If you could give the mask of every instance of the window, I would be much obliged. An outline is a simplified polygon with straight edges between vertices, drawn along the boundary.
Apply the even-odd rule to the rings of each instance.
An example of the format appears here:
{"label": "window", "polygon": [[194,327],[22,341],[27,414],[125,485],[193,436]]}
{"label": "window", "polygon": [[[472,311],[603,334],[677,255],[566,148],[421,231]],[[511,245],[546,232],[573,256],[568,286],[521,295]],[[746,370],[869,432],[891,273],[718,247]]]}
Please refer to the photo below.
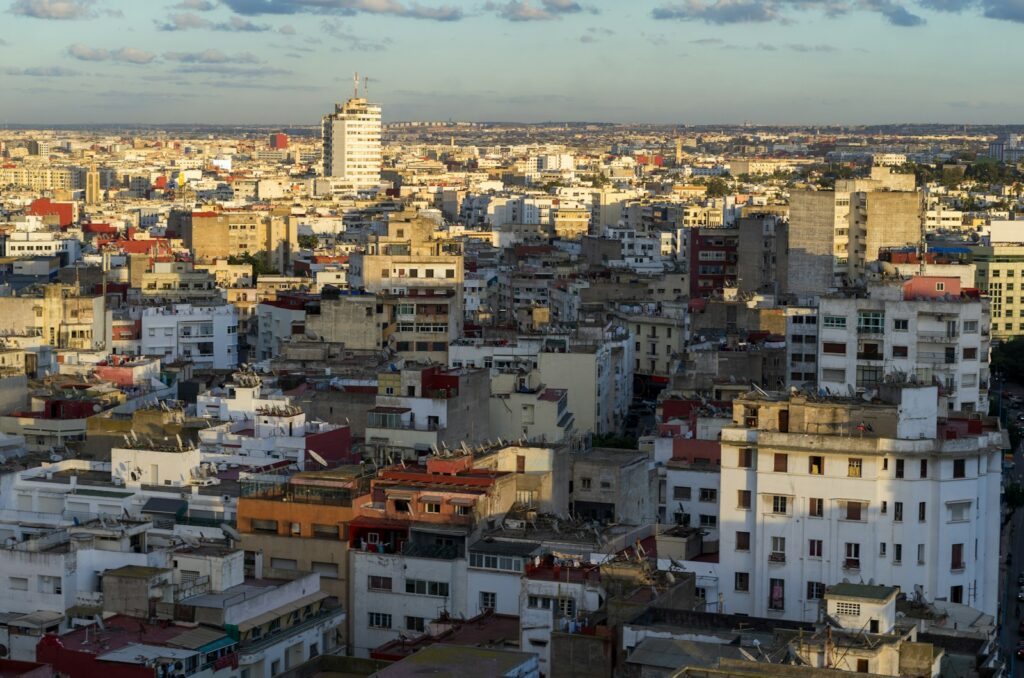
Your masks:
{"label": "window", "polygon": [[788,472],[788,455],[784,453],[776,453],[774,456],[774,472]]}
{"label": "window", "polygon": [[28,591],[28,579],[23,577],[9,577],[9,587],[11,590],[22,591]]}
{"label": "window", "polygon": [[496,592],[480,591],[480,607],[481,611],[486,610],[496,610]]}
{"label": "window", "polygon": [[405,592],[410,594],[436,596],[441,597],[448,597],[449,593],[449,584],[446,582],[441,582],[413,579],[406,579],[405,586]]}
{"label": "window", "polygon": [[863,333],[875,333],[880,334],[884,332],[884,313],[877,311],[861,311],[858,315],[858,322],[857,331]]}
{"label": "window", "polygon": [[969,500],[964,502],[952,502],[947,505],[950,511],[949,522],[964,522],[969,520],[969,511],[971,503]]}
{"label": "window", "polygon": [[885,558],[887,553],[887,544],[884,542],[880,542],[879,551],[879,558]]}
{"label": "window", "polygon": [[769,581],[769,596],[768,609],[776,611],[784,610],[784,594],[785,580],[778,578],[771,578]]}
{"label": "window", "polygon": [[822,498],[809,498],[809,515],[812,517],[822,518],[824,513],[823,509],[824,503]]}
{"label": "window", "polygon": [[743,592],[749,591],[749,573],[745,572],[736,572],[734,578],[734,588],[736,591]]}
{"label": "window", "polygon": [[788,496],[774,495],[772,501],[772,509],[774,514],[784,514],[788,513]]}
{"label": "window", "polygon": [[892,561],[894,565],[899,565],[902,561],[902,544],[894,543],[893,546],[893,559]]}
{"label": "window", "polygon": [[920,462],[920,478],[924,479],[928,477],[928,460],[923,458]]}
{"label": "window", "polygon": [[920,522],[925,522],[927,515],[926,506],[926,502],[919,502],[918,518]]}
{"label": "window", "polygon": [[822,352],[826,354],[841,355],[846,355],[846,343],[824,342],[822,346]]}
{"label": "window", "polygon": [[858,478],[862,477],[862,459],[858,458],[848,458],[848,477]]}
{"label": "window", "polygon": [[717,490],[712,488],[700,488],[699,493],[699,501],[704,502],[713,502],[717,501]]}
{"label": "window", "polygon": [[909,319],[898,319],[894,319],[894,331],[908,331],[909,327]]}
{"label": "window", "polygon": [[808,543],[809,547],[808,552],[809,557],[816,558],[821,558],[823,553],[823,541],[819,539],[811,539]]}
{"label": "window", "polygon": [[964,543],[956,543],[951,545],[951,570],[961,570],[965,568],[964,555]]}
{"label": "window", "polygon": [[840,316],[829,316],[827,315],[822,317],[822,325],[826,328],[837,328],[841,329],[847,327],[847,321],[846,317]]}
{"label": "window", "polygon": [[423,633],[425,629],[425,619],[421,617],[405,616],[405,626],[406,630],[419,633]]}
{"label": "window", "polygon": [[338,578],[338,564],[329,562],[311,561],[311,571],[318,573],[322,577],[335,579]]}
{"label": "window", "polygon": [[736,531],[736,550],[741,551],[750,551],[750,532],[746,531]]}
{"label": "window", "polygon": [[737,508],[742,509],[751,509],[751,504],[752,494],[750,490],[737,490]]}
{"label": "window", "polygon": [[312,528],[313,538],[328,538],[337,539],[340,533],[338,525],[333,525],[319,524],[313,523]]}
{"label": "window", "polygon": [[687,486],[675,486],[673,489],[673,498],[676,500],[691,500],[691,488]]}
{"label": "window", "polygon": [[528,596],[528,607],[535,609],[545,609],[549,610],[552,609],[552,598],[541,596]]}
{"label": "window", "polygon": [[822,582],[817,582],[809,581],[807,584],[807,600],[818,600],[823,599],[825,592],[825,584]]}
{"label": "window", "polygon": [[439,514],[441,511],[441,507],[440,503],[434,502],[425,502],[423,503],[425,513],[432,514]]}
{"label": "window", "polygon": [[293,559],[279,558],[271,558],[271,568],[275,569],[290,570],[297,570],[298,568],[297,560]]}
{"label": "window", "polygon": [[753,453],[752,448],[740,448],[738,451],[738,459],[737,466],[740,468],[753,468]]}
{"label": "window", "polygon": [[895,478],[904,478],[904,459],[897,459],[895,462]]}
{"label": "window", "polygon": [[978,321],[969,320],[964,322],[963,327],[964,333],[968,333],[977,334],[979,326]]}
{"label": "window", "polygon": [[370,575],[368,578],[368,590],[375,591],[392,591],[393,582],[391,577]]}
{"label": "window", "polygon": [[278,530],[278,525],[277,521],[270,520],[252,519],[251,522],[251,528],[254,533],[264,533],[277,534]]}
{"label": "window", "polygon": [[585,490],[591,489],[592,479],[584,477],[581,480],[581,488]]}
{"label": "window", "polygon": [[390,629],[392,626],[392,618],[390,614],[375,612],[369,612],[368,615],[369,620],[367,625],[371,628],[382,629]]}
{"label": "window", "polygon": [[977,360],[977,348],[963,348],[963,359],[968,360]]}
{"label": "window", "polygon": [[713,528],[717,526],[717,517],[714,515],[700,514],[699,518],[699,522],[701,527],[706,527]]}
{"label": "window", "polygon": [[848,616],[860,616],[861,608],[859,603],[841,602],[837,601],[835,609],[837,615]]}
{"label": "window", "polygon": [[824,457],[820,456],[810,456],[808,464],[808,473],[812,475],[824,475]]}
{"label": "window", "polygon": [[769,556],[769,560],[775,562],[785,562],[785,537],[772,536],[771,541],[771,551]]}
{"label": "window", "polygon": [[903,522],[903,502],[894,502],[894,522]]}
{"label": "window", "polygon": [[849,569],[859,569],[860,561],[860,543],[845,543],[845,559],[844,568]]}
{"label": "window", "polygon": [[918,564],[925,564],[925,544],[918,544],[917,549],[917,558]]}
{"label": "window", "polygon": [[899,357],[908,357],[908,346],[898,346],[894,345],[892,348],[892,355],[894,358]]}
{"label": "window", "polygon": [[576,610],[576,604],[574,598],[563,597],[558,599],[558,611],[560,616],[565,617],[571,617],[575,616]]}
{"label": "window", "polygon": [[863,512],[864,505],[860,502],[849,501],[845,503],[845,514],[844,516],[845,520],[856,521],[860,521],[864,519]]}
{"label": "window", "polygon": [[966,474],[966,459],[954,459],[953,464],[953,478],[964,478]]}

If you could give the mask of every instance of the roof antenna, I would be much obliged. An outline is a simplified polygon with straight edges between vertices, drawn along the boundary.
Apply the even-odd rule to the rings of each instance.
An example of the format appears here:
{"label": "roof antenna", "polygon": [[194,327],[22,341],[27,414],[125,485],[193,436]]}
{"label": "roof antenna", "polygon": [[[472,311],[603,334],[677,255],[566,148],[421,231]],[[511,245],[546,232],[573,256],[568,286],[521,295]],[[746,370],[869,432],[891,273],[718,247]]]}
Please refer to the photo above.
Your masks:
{"label": "roof antenna", "polygon": [[358,72],[354,73],[353,82],[354,83],[353,98],[358,98],[359,77]]}
{"label": "roof antenna", "polygon": [[363,80],[364,92],[364,98],[368,99],[368,84],[370,79],[369,76],[364,76]]}

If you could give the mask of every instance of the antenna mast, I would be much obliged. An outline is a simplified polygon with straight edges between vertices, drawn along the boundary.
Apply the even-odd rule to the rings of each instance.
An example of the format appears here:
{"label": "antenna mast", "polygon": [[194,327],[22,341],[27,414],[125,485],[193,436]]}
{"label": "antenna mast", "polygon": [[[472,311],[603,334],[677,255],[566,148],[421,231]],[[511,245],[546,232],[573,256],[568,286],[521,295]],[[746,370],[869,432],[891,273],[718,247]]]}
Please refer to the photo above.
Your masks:
{"label": "antenna mast", "polygon": [[354,86],[353,93],[353,98],[358,98],[359,76],[358,72],[355,72],[353,79]]}

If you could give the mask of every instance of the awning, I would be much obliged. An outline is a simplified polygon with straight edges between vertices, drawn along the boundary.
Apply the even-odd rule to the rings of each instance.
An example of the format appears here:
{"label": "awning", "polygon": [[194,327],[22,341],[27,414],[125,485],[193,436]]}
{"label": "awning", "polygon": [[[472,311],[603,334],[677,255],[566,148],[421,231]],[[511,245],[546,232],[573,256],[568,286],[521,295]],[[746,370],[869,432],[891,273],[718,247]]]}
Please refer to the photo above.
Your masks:
{"label": "awning", "polygon": [[238,625],[239,632],[243,633],[254,628],[270,622],[313,603],[320,601],[328,597],[328,593],[320,591],[309,595],[240,623]]}
{"label": "awning", "polygon": [[235,643],[223,630],[201,626],[186,631],[167,641],[169,645],[206,652]]}
{"label": "awning", "polygon": [[394,490],[385,490],[388,498],[395,499],[399,499],[410,500],[415,497],[415,493],[410,491]]}
{"label": "awning", "polygon": [[434,495],[425,495],[420,497],[420,502],[425,503],[440,503],[443,501],[443,497]]}
{"label": "awning", "polygon": [[477,498],[461,497],[454,497],[449,499],[449,504],[459,506],[475,506],[477,502]]}
{"label": "awning", "polygon": [[154,497],[149,499],[143,507],[142,513],[167,515],[176,516],[183,516],[188,507],[188,501],[179,499]]}
{"label": "awning", "polygon": [[7,625],[22,628],[30,628],[34,629],[47,627],[64,619],[64,613],[46,611],[37,611],[9,621]]}

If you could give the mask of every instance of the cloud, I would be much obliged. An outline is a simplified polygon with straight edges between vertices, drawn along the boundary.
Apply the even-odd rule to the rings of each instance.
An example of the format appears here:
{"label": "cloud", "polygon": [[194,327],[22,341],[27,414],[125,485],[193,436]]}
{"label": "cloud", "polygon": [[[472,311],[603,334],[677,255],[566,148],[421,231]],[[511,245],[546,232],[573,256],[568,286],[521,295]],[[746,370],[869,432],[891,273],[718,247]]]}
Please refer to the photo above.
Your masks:
{"label": "cloud", "polygon": [[67,48],[68,55],[78,60],[91,62],[112,61],[133,64],[147,64],[153,61],[157,56],[153,53],[134,48],[121,48],[112,51],[104,48],[92,48],[76,42]]}
{"label": "cloud", "polygon": [[585,11],[584,7],[573,0],[510,0],[506,2],[489,2],[484,5],[485,10],[496,12],[500,18],[515,22],[544,21],[558,19],[561,15],[577,13]]}
{"label": "cloud", "polygon": [[224,4],[238,14],[247,15],[273,14],[286,15],[304,13],[336,14],[350,16],[361,14],[389,15],[409,18],[442,21],[457,21],[464,17],[463,10],[456,5],[422,5],[417,2],[407,2],[403,0],[223,0]]}
{"label": "cloud", "polygon": [[15,68],[8,68],[3,71],[6,75],[40,77],[69,77],[81,75],[80,71],[57,66],[53,67],[32,67],[23,69]]}
{"label": "cloud", "polygon": [[277,29],[278,33],[285,35],[296,35],[296,29],[292,26],[287,24],[281,26]]}
{"label": "cloud", "polygon": [[[856,9],[875,13],[884,17],[893,25],[906,27],[922,25],[926,21],[922,17],[908,10],[906,4],[911,0],[852,0],[848,2],[841,0],[685,0],[681,2],[667,3],[653,9],[651,15],[656,20],[702,21],[706,23],[720,25],[742,23],[764,23],[768,22],[787,23],[792,22],[791,13],[799,11],[819,11],[830,17],[840,16]],[[954,0],[917,0],[918,3],[936,2],[942,4],[951,4]]]}
{"label": "cloud", "polygon": [[771,21],[781,19],[774,1],[763,2],[755,0],[688,0],[684,3],[663,5],[652,10],[652,17],[657,20],[700,20],[711,24],[754,23]]}
{"label": "cloud", "polygon": [[285,69],[266,67],[260,67],[256,68],[217,63],[184,64],[175,70],[180,73],[213,73],[245,78],[274,76],[279,75],[292,75],[293,71]]}
{"label": "cloud", "polygon": [[228,21],[212,24],[213,30],[233,32],[263,32],[271,30],[271,26],[264,24],[258,24],[237,15],[232,15]]}
{"label": "cloud", "polygon": [[217,5],[209,0],[183,0],[173,7],[173,9],[187,10],[204,12],[214,10]]}
{"label": "cloud", "polygon": [[180,31],[201,28],[207,28],[211,25],[209,21],[195,14],[185,13],[176,13],[168,16],[166,21],[154,20],[158,30],[165,31]]}
{"label": "cloud", "polygon": [[1,38],[0,39],[0,47],[4,46],[8,46],[9,44],[7,41]]}
{"label": "cloud", "polygon": [[589,43],[598,42],[603,37],[614,35],[614,31],[610,29],[597,27],[589,27],[586,31],[579,39],[581,43]]}
{"label": "cloud", "polygon": [[97,16],[92,7],[94,0],[15,0],[8,10],[13,14],[41,19],[66,20],[89,18]]}
{"label": "cloud", "polygon": [[1020,0],[982,0],[983,14],[987,18],[1017,22],[1024,22],[1024,1]]}
{"label": "cloud", "polygon": [[391,38],[386,37],[379,40],[370,39],[359,33],[351,31],[345,24],[335,20],[325,20],[320,27],[335,42],[342,45],[334,44],[333,51],[379,52],[385,50],[392,42]]}
{"label": "cloud", "polygon": [[706,45],[720,45],[724,43],[724,40],[720,38],[702,38],[698,39],[690,40],[691,44]]}
{"label": "cloud", "polygon": [[163,55],[165,59],[179,63],[194,64],[253,64],[260,63],[259,59],[250,52],[246,52],[230,55],[215,49],[208,49],[201,52],[168,52]]}

